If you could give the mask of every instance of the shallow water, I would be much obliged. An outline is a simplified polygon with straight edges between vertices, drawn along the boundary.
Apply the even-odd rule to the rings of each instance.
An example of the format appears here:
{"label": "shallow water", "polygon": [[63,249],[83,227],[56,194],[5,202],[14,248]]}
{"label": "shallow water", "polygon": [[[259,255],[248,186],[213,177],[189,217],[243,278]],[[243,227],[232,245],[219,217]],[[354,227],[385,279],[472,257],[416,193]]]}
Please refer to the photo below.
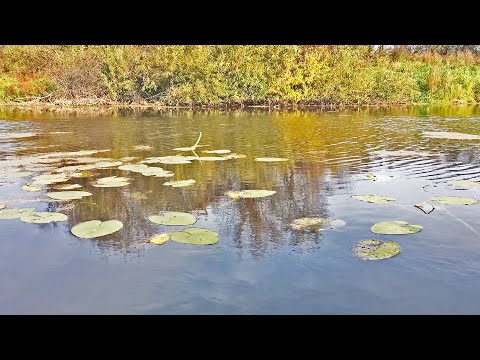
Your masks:
{"label": "shallow water", "polygon": [[[8,207],[34,207],[40,211],[57,210],[68,215],[69,221],[41,225],[25,223],[17,219],[0,221],[0,313],[237,314],[480,314],[480,204],[465,206],[442,205],[428,215],[412,206],[438,195],[480,198],[479,189],[462,190],[446,185],[449,180],[480,180],[480,141],[438,139],[421,136],[423,131],[449,131],[480,135],[480,107],[426,108],[412,108],[327,111],[172,111],[108,110],[101,112],[51,112],[0,110],[0,134],[33,132],[33,137],[0,139],[0,169],[10,169],[23,159],[53,152],[109,149],[89,157],[117,159],[129,156],[143,158],[178,154],[171,148],[192,146],[202,131],[201,143],[211,146],[195,150],[199,156],[213,156],[202,152],[209,149],[229,149],[248,158],[214,162],[198,161],[182,165],[152,164],[175,173],[173,178],[158,178],[112,169],[95,170],[95,178],[116,175],[132,178],[131,184],[123,188],[96,188],[91,185],[92,178],[74,178],[64,184],[79,184],[94,196],[65,203],[49,201],[44,192],[23,192],[20,187],[31,181],[29,177],[0,179],[0,202],[7,201]],[[192,212],[200,219],[194,226],[207,228],[220,233],[220,242],[210,246],[195,246],[170,241],[160,246],[141,244],[149,237],[173,228],[150,223],[147,217],[165,210]],[[365,261],[352,256],[352,245],[370,237],[397,242],[403,251],[397,256],[380,261]],[[91,240],[77,238],[70,233],[71,226],[91,219],[123,221],[124,227],[114,234]],[[319,216],[344,220],[347,225],[336,230],[313,233],[295,232],[288,226],[295,218]],[[409,235],[376,235],[369,231],[374,223],[388,220],[403,220],[424,226],[424,231]],[[267,198],[232,200],[224,195],[227,190],[273,189],[277,193]],[[351,199],[353,194],[372,194],[397,198],[394,204],[371,204]],[[196,179],[196,185],[176,189],[162,184],[167,180]],[[289,161],[280,163],[261,163],[253,160],[257,157],[286,157]],[[147,199],[131,199],[132,192],[145,193]],[[392,154],[393,150],[421,151],[426,153]],[[152,150],[132,150],[136,145],[150,145]],[[377,182],[367,178],[368,174],[377,175]]]}

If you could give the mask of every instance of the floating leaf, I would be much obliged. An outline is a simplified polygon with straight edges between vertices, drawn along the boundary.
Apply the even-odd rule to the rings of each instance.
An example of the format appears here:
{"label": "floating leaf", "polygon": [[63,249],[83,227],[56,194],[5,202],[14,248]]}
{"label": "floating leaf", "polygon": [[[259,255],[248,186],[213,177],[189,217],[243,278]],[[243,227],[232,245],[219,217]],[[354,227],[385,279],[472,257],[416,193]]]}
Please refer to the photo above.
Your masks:
{"label": "floating leaf", "polygon": [[337,219],[326,219],[318,217],[307,217],[303,218],[295,219],[290,225],[294,230],[313,231],[318,231],[333,230],[346,225],[345,221]]}
{"label": "floating leaf", "polygon": [[473,204],[478,203],[478,200],[473,198],[455,197],[435,197],[430,200],[439,202],[443,204],[450,205],[469,205]]}
{"label": "floating leaf", "polygon": [[128,186],[129,184],[129,178],[113,176],[109,177],[107,177],[98,179],[94,182],[92,182],[92,186],[97,187],[119,187]]}
{"label": "floating leaf", "polygon": [[202,151],[205,153],[216,154],[227,154],[231,153],[231,150],[225,149],[221,149],[219,150],[206,150]]}
{"label": "floating leaf", "polygon": [[49,197],[53,199],[60,200],[68,200],[81,199],[82,197],[91,196],[92,194],[88,192],[84,191],[62,191],[60,192],[50,192],[46,194]]}
{"label": "floating leaf", "polygon": [[111,162],[107,161],[101,161],[103,162],[98,162],[94,164],[96,168],[105,168],[118,166],[124,164],[120,161],[115,161]]}
{"label": "floating leaf", "polygon": [[352,198],[362,201],[372,203],[387,203],[389,202],[397,200],[394,198],[382,196],[370,195],[353,195]]}
{"label": "floating leaf", "polygon": [[429,201],[425,202],[422,202],[424,203],[414,205],[414,206],[422,211],[426,214],[428,214],[434,211],[435,207],[434,209],[433,203],[432,205]]}
{"label": "floating leaf", "polygon": [[193,215],[188,213],[180,212],[166,212],[161,215],[154,215],[149,217],[149,220],[154,223],[164,225],[191,225],[197,222],[197,218]]}
{"label": "floating leaf", "polygon": [[118,167],[119,170],[137,172],[141,172],[149,168],[148,167],[148,166],[144,164],[132,164],[128,165],[123,165]]}
{"label": "floating leaf", "polygon": [[29,185],[29,184],[25,185],[20,188],[25,191],[29,191],[33,192],[40,191],[43,189],[38,187],[37,187]]}
{"label": "floating leaf", "polygon": [[260,158],[255,158],[255,161],[262,162],[277,162],[288,161],[288,158],[284,158],[268,157],[258,157]]}
{"label": "floating leaf", "polygon": [[227,159],[240,159],[247,158],[247,156],[243,154],[231,153],[232,154],[225,155],[224,158]]}
{"label": "floating leaf", "polygon": [[148,196],[142,193],[143,192],[132,192],[130,195],[131,198],[135,200],[141,200],[148,199]]}
{"label": "floating leaf", "polygon": [[27,132],[23,133],[8,133],[0,134],[0,140],[7,139],[15,139],[31,137],[37,136],[37,133],[30,132]]}
{"label": "floating leaf", "polygon": [[139,159],[139,157],[124,157],[119,160],[123,162],[128,162],[133,161],[137,159]]}
{"label": "floating leaf", "polygon": [[133,150],[145,150],[143,151],[152,150],[153,148],[153,147],[148,145],[138,145],[134,147]]}
{"label": "floating leaf", "polygon": [[423,227],[419,225],[411,225],[404,221],[386,221],[382,222],[378,222],[371,227],[371,232],[379,234],[384,234],[397,235],[417,233],[423,229]]}
{"label": "floating leaf", "polygon": [[371,239],[367,240],[363,240],[357,243],[353,248],[353,255],[365,260],[377,260],[389,258],[399,254],[401,252],[401,248],[397,243],[388,241],[389,242],[383,242],[377,239]]}
{"label": "floating leaf", "polygon": [[196,181],[192,179],[187,179],[189,180],[170,181],[170,182],[163,183],[163,185],[175,187],[183,187],[192,185],[196,183]]}
{"label": "floating leaf", "polygon": [[175,148],[171,150],[178,151],[184,151],[182,152],[194,151],[196,148],[192,146],[193,147],[185,147]]}
{"label": "floating leaf", "polygon": [[206,161],[224,161],[228,159],[224,157],[217,157],[213,156],[207,157],[203,156],[205,157],[197,157],[193,160]]}
{"label": "floating leaf", "polygon": [[242,190],[239,195],[241,199],[242,198],[258,198],[263,197],[270,196],[276,193],[276,191],[266,190]]}
{"label": "floating leaf", "polygon": [[449,139],[458,140],[480,140],[480,136],[478,135],[460,133],[452,132],[430,132],[426,131],[428,132],[423,132],[423,136],[431,138]]}
{"label": "floating leaf", "polygon": [[188,164],[192,162],[185,157],[183,156],[166,156],[164,157],[156,157],[148,158],[140,162],[143,163],[152,164],[156,163],[169,164]]}
{"label": "floating leaf", "polygon": [[181,231],[170,232],[170,236],[171,240],[187,244],[198,245],[211,245],[217,243],[219,239],[219,234],[210,230],[201,228],[187,228]]}
{"label": "floating leaf", "polygon": [[161,245],[165,243],[169,240],[170,240],[170,234],[166,233],[161,233],[163,234],[156,235],[152,237],[148,240],[149,242],[157,245]]}
{"label": "floating leaf", "polygon": [[145,176],[165,177],[170,177],[174,176],[174,173],[170,171],[167,171],[161,168],[157,167],[148,167],[140,173]]}
{"label": "floating leaf", "polygon": [[32,178],[35,182],[32,185],[42,184],[47,185],[54,183],[66,182],[70,178],[62,174],[45,174],[43,175],[36,176]]}
{"label": "floating leaf", "polygon": [[36,209],[33,208],[20,208],[16,209],[8,209],[0,210],[0,219],[12,219],[19,218],[22,216],[32,212]]}
{"label": "floating leaf", "polygon": [[448,184],[451,185],[460,187],[465,188],[473,188],[480,187],[480,182],[478,182],[462,180],[463,181],[449,181]]}
{"label": "floating leaf", "polygon": [[1,172],[0,174],[0,178],[18,178],[30,176],[34,173],[30,172],[22,171],[12,171],[10,172]]}
{"label": "floating leaf", "polygon": [[55,189],[57,190],[72,190],[80,188],[82,188],[82,186],[78,184],[69,184],[67,185],[56,186]]}
{"label": "floating leaf", "polygon": [[228,191],[224,194],[226,195],[233,199],[240,199],[241,197],[241,191]]}
{"label": "floating leaf", "polygon": [[83,222],[72,227],[71,232],[74,235],[78,237],[87,239],[99,237],[111,234],[121,229],[123,226],[122,222],[115,220],[109,220],[103,222],[99,220],[92,220]]}
{"label": "floating leaf", "polygon": [[31,223],[40,223],[44,224],[45,223],[65,221],[69,219],[68,218],[67,215],[61,213],[53,212],[32,212],[22,216],[21,217],[20,219],[24,222]]}

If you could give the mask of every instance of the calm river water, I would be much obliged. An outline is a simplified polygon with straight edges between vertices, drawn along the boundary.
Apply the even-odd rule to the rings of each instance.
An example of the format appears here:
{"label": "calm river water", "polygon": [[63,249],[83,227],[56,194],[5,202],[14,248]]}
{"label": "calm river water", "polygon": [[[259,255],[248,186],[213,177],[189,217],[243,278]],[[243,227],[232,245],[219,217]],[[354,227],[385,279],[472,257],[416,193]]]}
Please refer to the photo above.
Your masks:
{"label": "calm river water", "polygon": [[[31,207],[39,211],[59,211],[69,216],[67,221],[44,224],[25,223],[18,219],[0,219],[0,314],[415,314],[480,314],[480,205],[441,205],[428,215],[413,206],[437,196],[480,197],[480,188],[462,189],[446,184],[451,180],[480,181],[480,140],[455,140],[424,137],[423,131],[457,132],[480,135],[480,107],[457,107],[439,108],[415,107],[411,108],[326,111],[187,111],[121,110],[53,112],[0,109],[0,175],[17,171],[33,172],[32,176],[0,178],[0,200],[9,208]],[[61,184],[43,185],[45,190],[30,192],[21,189],[32,177],[67,165],[133,157],[123,162],[136,163],[146,158],[182,154],[172,148],[192,146],[202,131],[201,147],[195,151],[200,156],[224,156],[203,153],[207,150],[227,149],[247,157],[222,161],[196,161],[179,165],[150,164],[174,172],[173,178],[159,178],[111,168],[95,170]],[[198,216],[195,226],[219,232],[220,240],[214,245],[191,245],[170,241],[161,246],[143,243],[153,235],[182,228],[156,225],[147,218],[166,210],[188,212]],[[373,238],[398,242],[402,253],[386,260],[366,261],[352,255],[352,246],[359,241]],[[91,219],[122,221],[121,231],[94,239],[80,239],[69,232],[74,225]],[[289,225],[295,218],[318,217],[341,219],[347,224],[334,230],[315,232],[294,231]],[[424,226],[422,232],[406,235],[378,235],[369,231],[374,222],[400,220]],[[93,196],[65,202],[54,201],[45,196],[47,188],[67,184],[78,184]],[[273,196],[255,199],[229,199],[224,192],[249,189],[276,190]],[[131,178],[129,186],[110,188],[92,187],[93,179],[115,175]],[[392,204],[373,204],[351,199],[351,195],[384,195],[398,199]],[[165,181],[195,179],[195,185],[177,188],[163,185]],[[110,150],[86,156],[50,155],[82,150]],[[254,161],[258,157],[283,157],[289,161],[267,163]]]}

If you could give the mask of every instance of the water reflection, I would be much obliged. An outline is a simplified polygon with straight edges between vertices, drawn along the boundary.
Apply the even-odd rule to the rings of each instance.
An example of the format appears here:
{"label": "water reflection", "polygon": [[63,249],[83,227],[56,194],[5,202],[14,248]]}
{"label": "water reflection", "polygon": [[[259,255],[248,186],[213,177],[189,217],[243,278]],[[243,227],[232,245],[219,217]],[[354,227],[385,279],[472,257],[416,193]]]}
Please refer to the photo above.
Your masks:
{"label": "water reflection", "polygon": [[[169,229],[148,222],[148,216],[165,210],[194,212],[199,218],[199,225],[220,232],[222,247],[258,257],[286,248],[306,246],[309,250],[321,247],[324,234],[304,234],[290,231],[289,224],[296,218],[310,216],[336,217],[348,221],[349,213],[334,214],[330,205],[337,195],[351,195],[358,181],[367,181],[365,175],[370,173],[389,174],[393,172],[402,178],[444,182],[449,179],[480,180],[479,158],[480,143],[472,141],[459,142],[423,138],[422,131],[456,131],[480,134],[480,111],[478,107],[441,108],[423,107],[390,109],[369,108],[334,111],[317,110],[277,111],[253,110],[228,112],[219,110],[127,109],[120,108],[92,109],[66,109],[62,111],[5,109],[0,112],[0,132],[36,132],[34,137],[0,140],[0,167],[7,162],[33,158],[39,154],[110,148],[110,152],[94,154],[92,158],[111,159],[173,155],[173,148],[193,145],[199,132],[203,132],[202,143],[210,145],[207,149],[229,149],[248,158],[216,162],[195,162],[184,165],[161,165],[176,174],[173,178],[158,178],[112,169],[95,170],[101,176],[126,176],[133,179],[127,188],[94,188],[89,178],[75,178],[68,182],[80,184],[85,191],[93,192],[93,196],[69,204],[47,201],[45,205],[69,215],[68,229],[80,222],[95,219],[103,220],[118,219],[125,225],[119,232],[91,242],[103,253],[113,249],[139,254],[144,250],[141,243],[155,234]],[[27,194],[19,189],[29,178],[16,179],[2,179],[4,183],[18,183],[18,187],[0,186],[0,200],[38,198],[40,194]],[[277,191],[275,195],[262,199],[244,199],[232,201],[224,195],[227,190],[266,189]],[[434,156],[415,156],[391,157],[378,150],[401,150],[431,151]],[[196,185],[186,188],[163,187],[163,181],[196,179]],[[254,162],[254,158],[263,156],[286,157],[288,162],[275,164]],[[63,158],[52,165],[67,166],[77,162]],[[132,199],[131,192],[146,193],[147,199]],[[138,145],[152,146],[153,150],[133,150]],[[31,226],[19,222],[18,227]]]}

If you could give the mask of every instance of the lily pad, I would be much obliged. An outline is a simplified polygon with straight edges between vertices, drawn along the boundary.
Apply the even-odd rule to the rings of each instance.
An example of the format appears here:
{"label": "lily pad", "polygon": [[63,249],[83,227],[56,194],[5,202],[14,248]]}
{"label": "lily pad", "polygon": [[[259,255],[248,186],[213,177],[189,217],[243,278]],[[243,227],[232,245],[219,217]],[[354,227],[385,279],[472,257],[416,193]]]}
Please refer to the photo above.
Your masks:
{"label": "lily pad", "polygon": [[228,160],[228,159],[224,157],[210,156],[209,157],[205,156],[203,157],[197,157],[193,160],[206,161],[223,161]]}
{"label": "lily pad", "polygon": [[163,185],[175,187],[181,187],[190,186],[196,183],[196,181],[192,179],[187,179],[189,180],[170,181],[170,182],[163,183]]}
{"label": "lily pad", "polygon": [[164,157],[156,157],[148,158],[142,161],[141,162],[141,163],[152,164],[156,163],[169,164],[188,164],[192,162],[185,157],[183,156],[166,156]]}
{"label": "lily pad", "polygon": [[478,200],[473,198],[455,197],[435,197],[430,200],[435,201],[436,201],[443,204],[450,205],[471,205],[479,202],[478,201]]}
{"label": "lily pad", "polygon": [[193,147],[185,147],[175,148],[171,150],[178,151],[182,151],[184,152],[193,151],[197,148],[192,146]]}
{"label": "lily pad", "polygon": [[353,248],[353,254],[358,257],[364,260],[377,260],[386,259],[394,256],[399,254],[401,250],[400,246],[397,243],[389,241],[387,243],[377,239],[370,239],[368,240],[363,240],[357,243]]}
{"label": "lily pad", "polygon": [[228,154],[223,157],[228,160],[229,159],[240,159],[247,158],[247,156],[243,154],[231,153],[232,154]]}
{"label": "lily pad", "polygon": [[119,161],[115,161],[111,162],[107,161],[101,161],[103,162],[98,162],[94,164],[96,168],[105,168],[118,166],[123,164],[123,162]]}
{"label": "lily pad", "polygon": [[43,189],[38,187],[32,186],[27,184],[27,185],[22,186],[21,189],[25,191],[29,191],[33,192],[40,191]]}
{"label": "lily pad", "polygon": [[141,172],[149,168],[148,167],[148,166],[144,164],[131,164],[127,165],[122,165],[118,167],[119,170],[137,172]]}
{"label": "lily pad", "polygon": [[255,161],[262,162],[279,162],[286,161],[290,160],[288,158],[284,158],[268,157],[258,157],[260,158],[255,158]]}
{"label": "lily pad", "polygon": [[125,162],[129,162],[139,159],[139,157],[124,157],[120,159],[120,161]]}
{"label": "lily pad", "polygon": [[69,177],[66,176],[62,174],[46,174],[37,176],[31,178],[36,181],[31,185],[33,185],[42,184],[47,185],[55,183],[65,182],[69,180]]}
{"label": "lily pad", "polygon": [[241,197],[241,191],[228,191],[224,194],[226,195],[233,199],[240,199]]}
{"label": "lily pad", "polygon": [[69,184],[67,185],[56,186],[55,189],[57,190],[72,190],[80,188],[82,188],[82,186],[78,184]]}
{"label": "lily pad", "polygon": [[61,213],[53,212],[32,212],[22,216],[21,217],[20,219],[24,222],[31,223],[40,223],[44,224],[45,223],[65,221],[69,219],[68,218],[67,215]]}
{"label": "lily pad", "polygon": [[152,237],[147,241],[149,242],[157,245],[161,245],[165,243],[170,240],[170,234],[168,233],[161,233],[163,234],[156,235]]}
{"label": "lily pad", "polygon": [[138,145],[134,147],[133,150],[141,150],[145,151],[152,150],[153,148],[152,146],[146,145]]}
{"label": "lily pad", "polygon": [[157,167],[148,167],[140,173],[145,176],[165,177],[170,177],[174,176],[174,173],[170,171],[167,171],[161,168]]}
{"label": "lily pad", "polygon": [[149,217],[149,220],[154,223],[164,225],[170,225],[174,226],[179,225],[191,225],[196,223],[197,219],[195,216],[189,213],[179,212],[166,212],[161,215],[154,215]]}
{"label": "lily pad", "polygon": [[128,186],[129,184],[129,178],[113,176],[109,177],[108,177],[97,179],[94,183],[93,181],[92,186],[97,187],[119,187]]}
{"label": "lily pad", "polygon": [[426,131],[428,132],[423,132],[423,136],[431,138],[449,139],[458,140],[480,140],[480,136],[478,135],[460,133],[452,132],[430,132]]}
{"label": "lily pad", "polygon": [[31,137],[37,136],[37,133],[30,132],[27,132],[23,133],[8,133],[0,134],[0,140],[7,139],[15,139]]}
{"label": "lily pad", "polygon": [[0,210],[0,219],[12,219],[19,218],[22,216],[32,212],[36,209],[33,208],[19,208],[15,209],[6,209]]}
{"label": "lily pad", "polygon": [[371,228],[371,232],[379,234],[399,235],[406,234],[411,234],[416,233],[424,229],[421,225],[411,225],[404,221],[385,221],[383,222],[379,222],[375,224]]}
{"label": "lily pad", "polygon": [[320,229],[322,224],[326,221],[322,218],[311,218],[305,217],[307,218],[302,218],[296,219],[289,225],[295,230],[301,230],[316,231]]}
{"label": "lily pad", "polygon": [[480,187],[480,182],[478,182],[462,180],[463,181],[449,181],[448,184],[451,185],[469,189],[472,188]]}
{"label": "lily pad", "polygon": [[122,222],[115,220],[109,220],[103,222],[99,220],[91,220],[89,221],[83,222],[72,227],[71,232],[74,235],[81,238],[87,238],[85,239],[95,238],[111,234],[121,229],[123,226]]}
{"label": "lily pad", "polygon": [[92,193],[84,191],[62,191],[60,192],[50,192],[46,194],[49,197],[53,199],[60,200],[69,200],[80,199],[83,197],[90,196],[93,194]]}
{"label": "lily pad", "polygon": [[370,195],[353,195],[352,198],[362,201],[372,203],[386,203],[391,202],[397,200],[394,198],[382,196]]}
{"label": "lily pad", "polygon": [[276,193],[276,191],[266,190],[243,190],[239,192],[227,192],[227,195],[231,197],[233,196],[237,196],[240,198],[258,198],[263,197],[270,196]]}
{"label": "lily pad", "polygon": [[225,149],[221,149],[219,150],[206,150],[202,151],[205,153],[216,154],[227,154],[231,153],[231,150]]}
{"label": "lily pad", "polygon": [[201,228],[187,228],[181,231],[170,232],[170,236],[171,240],[182,243],[196,245],[211,245],[217,243],[219,239],[219,234],[210,230]]}
{"label": "lily pad", "polygon": [[0,172],[0,178],[18,178],[31,176],[33,173],[34,172],[20,171],[14,171],[10,172]]}

